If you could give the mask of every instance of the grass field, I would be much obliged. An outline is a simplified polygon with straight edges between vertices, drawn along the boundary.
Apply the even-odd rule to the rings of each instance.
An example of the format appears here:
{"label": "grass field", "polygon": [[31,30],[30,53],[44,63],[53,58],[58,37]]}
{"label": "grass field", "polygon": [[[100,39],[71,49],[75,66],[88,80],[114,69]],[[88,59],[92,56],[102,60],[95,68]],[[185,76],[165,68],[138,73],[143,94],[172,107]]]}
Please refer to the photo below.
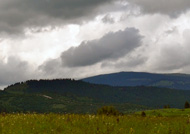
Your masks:
{"label": "grass field", "polygon": [[[152,116],[163,117],[161,116],[166,117],[182,117],[180,116],[190,117],[190,109],[176,109],[170,108],[168,109],[164,109],[150,110],[145,111],[146,115],[148,116]],[[141,114],[141,112],[137,112],[134,114],[139,115]]]}
{"label": "grass field", "polygon": [[[139,115],[110,116],[86,115],[70,115],[48,114],[0,114],[0,133],[3,134],[159,134],[190,134],[190,116],[180,116],[182,115],[174,116],[162,116],[148,115],[148,112],[152,111],[145,111],[147,114],[146,118]],[[173,112],[179,112],[175,109],[173,109]],[[171,109],[166,109],[165,112],[170,110],[171,113]],[[190,110],[186,110],[182,112],[187,112]]]}

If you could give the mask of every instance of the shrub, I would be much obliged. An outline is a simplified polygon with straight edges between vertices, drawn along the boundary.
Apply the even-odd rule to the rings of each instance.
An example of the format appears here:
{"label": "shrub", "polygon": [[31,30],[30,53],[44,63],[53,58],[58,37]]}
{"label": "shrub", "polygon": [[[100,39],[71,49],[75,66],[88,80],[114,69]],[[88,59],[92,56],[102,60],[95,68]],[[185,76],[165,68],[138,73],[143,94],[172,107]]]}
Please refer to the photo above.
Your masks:
{"label": "shrub", "polygon": [[186,101],[184,107],[185,108],[190,108],[190,105],[188,101]]}
{"label": "shrub", "polygon": [[170,108],[170,105],[164,105],[165,110],[166,109]]}
{"label": "shrub", "polygon": [[146,117],[146,113],[143,111],[141,114],[142,117]]}
{"label": "shrub", "polygon": [[114,116],[121,115],[121,113],[116,109],[114,108],[116,107],[110,106],[103,106],[103,107],[97,110],[97,114],[100,115]]}

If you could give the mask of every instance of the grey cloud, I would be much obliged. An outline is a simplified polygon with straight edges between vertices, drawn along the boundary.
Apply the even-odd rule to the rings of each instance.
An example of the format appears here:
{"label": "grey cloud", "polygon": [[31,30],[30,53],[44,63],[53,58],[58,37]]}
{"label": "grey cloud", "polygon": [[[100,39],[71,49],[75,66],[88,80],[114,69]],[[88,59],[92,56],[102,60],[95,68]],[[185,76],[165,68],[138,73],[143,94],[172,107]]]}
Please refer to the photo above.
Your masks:
{"label": "grey cloud", "polygon": [[129,1],[131,3],[138,5],[143,8],[142,9],[142,10],[147,13],[158,13],[167,14],[171,16],[171,17],[175,17],[179,15],[179,14],[184,12],[188,10],[189,10],[190,6],[190,1],[188,0],[167,0],[169,1],[163,0],[126,0]]}
{"label": "grey cloud", "polygon": [[188,29],[183,32],[183,39],[178,41],[175,42],[177,43],[166,44],[160,49],[159,54],[158,54],[151,59],[151,57],[149,62],[150,62],[153,70],[164,71],[182,70],[187,67],[190,66],[190,59],[189,61],[190,53],[189,54],[190,46],[190,29]]}
{"label": "grey cloud", "polygon": [[8,63],[0,62],[0,86],[12,84],[16,82],[20,82],[21,81],[29,79],[27,78],[32,78],[33,74],[32,73],[31,74],[29,69],[31,69],[31,68],[27,62],[23,61],[22,61],[19,59],[15,57],[9,57],[7,62]]}
{"label": "grey cloud", "polygon": [[141,45],[141,39],[144,38],[140,35],[138,30],[133,28],[127,28],[123,31],[119,31],[114,33],[109,33],[104,36],[100,39],[86,42],[82,42],[78,47],[73,47],[66,51],[62,53],[61,57],[64,66],[74,67],[81,66],[86,66],[95,64],[104,60],[110,60],[119,58],[129,53],[133,50]]}
{"label": "grey cloud", "polygon": [[0,31],[1,33],[6,32],[4,33],[10,33],[14,34],[22,32],[25,27],[40,27],[54,25],[61,25],[61,24],[69,22],[74,23],[79,22],[80,18],[81,19],[87,18],[94,14],[96,14],[95,9],[96,11],[97,7],[101,6],[106,3],[114,1],[112,0],[5,0],[7,1],[0,0]]}
{"label": "grey cloud", "polygon": [[102,18],[102,21],[105,23],[114,23],[115,21],[113,17],[112,18],[110,14],[108,14],[106,15]]}
{"label": "grey cloud", "polygon": [[186,66],[190,65],[189,58],[190,55],[189,55],[188,51],[185,50],[188,48],[184,47],[183,47],[179,44],[176,45],[172,47],[166,47],[162,49],[159,56],[155,57],[158,60],[152,63],[154,64],[151,64],[155,66],[151,67],[155,70],[162,71],[169,71],[173,70],[182,69]]}
{"label": "grey cloud", "polygon": [[132,70],[134,71],[136,69],[141,68],[142,71],[143,69],[143,67],[147,62],[149,58],[146,54],[147,54],[145,49],[144,48],[143,42],[142,45],[133,51],[129,54],[115,61],[106,61],[102,62],[101,67],[104,68],[113,68],[115,70],[120,69],[117,71],[125,70],[130,69],[128,70]]}
{"label": "grey cloud", "polygon": [[[183,39],[179,40],[179,43],[173,39],[179,35],[178,31],[176,36],[176,32],[170,34],[175,37],[168,40],[167,42],[161,41],[155,44],[152,42],[145,42],[139,34],[139,31],[133,28],[128,28],[123,31],[119,31],[115,33],[109,33],[103,37],[101,39],[87,42],[83,42],[80,46],[70,49],[62,53],[62,56],[57,59],[50,60],[43,64],[40,68],[44,75],[45,76],[51,76],[51,78],[59,77],[80,78],[100,74],[113,72],[126,71],[135,71],[156,72],[160,73],[181,72],[189,73],[190,60],[189,62],[190,52],[189,54],[190,47],[189,42],[190,44],[190,30],[186,30],[183,34]],[[165,29],[163,32],[165,37]]]}
{"label": "grey cloud", "polygon": [[147,62],[147,58],[142,56],[142,57],[138,56],[138,57],[133,58],[135,57],[131,58],[133,57],[127,57],[129,58],[125,61],[120,62],[114,65],[115,68],[120,68],[118,67],[127,68],[125,67],[130,68],[138,68],[136,67],[141,66]]}
{"label": "grey cloud", "polygon": [[169,35],[170,34],[174,34],[172,33],[178,32],[178,28],[175,26],[170,29],[164,32]]}
{"label": "grey cloud", "polygon": [[59,70],[61,66],[61,62],[60,58],[56,59],[50,59],[48,60],[40,66],[39,65],[38,70],[40,70],[44,73],[50,75],[56,74],[56,72],[60,72],[57,70]]}
{"label": "grey cloud", "polygon": [[119,69],[120,71],[122,70],[129,69],[133,69],[138,68],[138,67],[143,65],[147,62],[147,58],[143,57],[138,57],[134,59],[134,58],[125,57],[125,58],[126,59],[122,58],[122,61],[116,61],[112,62],[106,61],[102,63],[101,67],[104,68],[110,68]]}

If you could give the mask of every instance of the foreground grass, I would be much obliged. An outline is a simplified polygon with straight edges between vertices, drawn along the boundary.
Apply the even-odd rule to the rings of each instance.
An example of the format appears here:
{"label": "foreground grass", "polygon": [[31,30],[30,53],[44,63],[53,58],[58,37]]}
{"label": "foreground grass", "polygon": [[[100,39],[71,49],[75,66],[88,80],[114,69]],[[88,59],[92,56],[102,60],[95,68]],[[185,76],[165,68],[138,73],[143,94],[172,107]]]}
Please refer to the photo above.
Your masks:
{"label": "foreground grass", "polygon": [[117,117],[86,115],[70,115],[48,114],[0,114],[0,133],[3,134],[158,134],[156,133],[165,134],[190,134],[190,117],[145,117],[130,115],[132,116],[115,116]]}

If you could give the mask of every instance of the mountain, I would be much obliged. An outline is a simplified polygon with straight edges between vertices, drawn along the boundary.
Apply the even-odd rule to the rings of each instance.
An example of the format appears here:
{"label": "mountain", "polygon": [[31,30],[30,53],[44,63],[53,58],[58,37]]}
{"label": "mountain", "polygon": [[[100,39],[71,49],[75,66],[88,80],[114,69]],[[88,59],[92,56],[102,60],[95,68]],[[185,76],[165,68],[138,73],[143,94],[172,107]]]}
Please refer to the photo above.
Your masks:
{"label": "mountain", "polygon": [[149,86],[162,87],[176,89],[190,90],[190,75],[184,74],[156,74],[152,73],[136,72],[121,72],[119,73],[105,74],[91,77],[82,79],[83,81],[96,84],[101,84],[113,86]]}
{"label": "mountain", "polygon": [[63,113],[95,113],[98,108],[102,106],[109,105],[113,105],[122,112],[126,112],[135,111],[153,108],[163,108],[164,105],[169,105],[175,108],[183,108],[185,101],[190,101],[190,91],[186,90],[179,90],[163,88],[155,87],[135,86],[137,87],[114,87],[105,85],[101,85],[91,84],[80,80],[60,79],[55,80],[32,80],[24,82],[14,84],[7,87],[4,91],[0,91],[0,110],[8,112],[29,112],[46,113],[50,112]]}

